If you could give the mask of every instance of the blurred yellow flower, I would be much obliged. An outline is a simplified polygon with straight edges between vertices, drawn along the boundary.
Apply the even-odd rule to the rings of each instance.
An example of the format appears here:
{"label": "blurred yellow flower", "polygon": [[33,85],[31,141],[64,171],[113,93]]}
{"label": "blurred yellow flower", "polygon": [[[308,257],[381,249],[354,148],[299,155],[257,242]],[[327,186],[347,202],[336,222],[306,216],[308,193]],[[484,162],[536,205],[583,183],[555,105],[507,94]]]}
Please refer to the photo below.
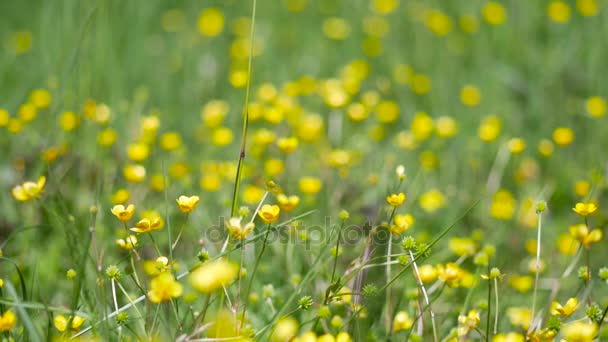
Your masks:
{"label": "blurred yellow flower", "polygon": [[192,272],[190,276],[190,282],[193,288],[198,291],[207,294],[212,293],[218,290],[235,279],[238,273],[238,266],[223,259],[218,259],[218,260],[206,262]]}
{"label": "blurred yellow flower", "polygon": [[138,241],[136,236],[134,235],[130,235],[123,239],[118,239],[116,240],[116,244],[121,248],[125,250],[131,250],[136,247],[137,247]]}
{"label": "blurred yellow flower", "polygon": [[287,212],[294,210],[298,205],[300,201],[299,197],[295,195],[288,196],[284,194],[281,193],[276,196],[277,201],[281,209]]}
{"label": "blurred yellow flower", "polygon": [[599,242],[603,238],[603,234],[602,230],[598,228],[591,230],[589,228],[586,224],[578,224],[569,227],[569,231],[571,235],[579,241],[582,245],[587,247],[594,243]]}
{"label": "blurred yellow flower", "polygon": [[393,220],[393,224],[389,224],[389,230],[392,234],[397,235],[401,234],[407,230],[413,225],[414,221],[414,220],[413,216],[409,214],[405,215],[396,214]]}
{"label": "blurred yellow flower", "polygon": [[575,255],[577,250],[579,246],[579,242],[570,234],[561,234],[557,239],[557,246],[559,251],[564,255],[571,256]]}
{"label": "blurred yellow flower", "polygon": [[209,37],[216,37],[223,31],[224,27],[224,15],[219,9],[215,8],[208,8],[201,11],[198,20],[198,30],[201,35]]}
{"label": "blurred yellow flower", "polygon": [[131,161],[136,162],[142,162],[146,160],[148,158],[149,154],[149,146],[143,143],[133,143],[128,145],[127,146],[127,156]]}
{"label": "blurred yellow flower", "polygon": [[181,212],[185,213],[189,213],[193,211],[199,201],[199,197],[197,196],[190,196],[190,197],[181,195],[176,201],[177,203]]}
{"label": "blurred yellow flower", "polygon": [[502,127],[502,123],[501,119],[494,115],[488,115],[482,119],[481,123],[479,127],[478,132],[480,139],[485,142],[491,142],[495,140],[499,135],[501,131]]}
{"label": "blurred yellow flower", "polygon": [[85,319],[77,315],[73,317],[67,317],[67,319],[64,315],[60,314],[54,317],[53,322],[55,327],[59,332],[63,332],[67,330],[68,324],[71,318],[71,330],[75,331],[79,331],[81,326],[85,321]]}
{"label": "blurred yellow flower", "polygon": [[460,18],[459,23],[460,27],[463,32],[470,34],[477,32],[479,27],[478,20],[475,16],[471,15],[464,15]]}
{"label": "blurred yellow flower", "polygon": [[146,174],[146,170],[142,165],[134,164],[127,164],[123,169],[123,175],[125,179],[129,182],[133,183],[137,183],[142,182],[145,178]]}
{"label": "blurred yellow flower", "polygon": [[167,132],[160,137],[160,139],[159,143],[161,148],[168,151],[172,151],[177,149],[181,146],[182,142],[182,139],[180,135],[176,132]]}
{"label": "blurred yellow flower", "polygon": [[533,277],[526,275],[518,276],[520,275],[514,275],[510,277],[508,282],[511,287],[522,293],[526,293],[527,292],[532,288],[534,281]]}
{"label": "blurred yellow flower", "polygon": [[19,201],[24,202],[39,198],[43,191],[46,183],[46,179],[44,176],[40,176],[37,182],[28,181],[20,185],[15,186],[12,190],[12,194],[15,199]]}
{"label": "blurred yellow flower", "polygon": [[201,188],[202,189],[209,192],[213,192],[218,191],[221,185],[221,178],[216,174],[206,174],[201,177],[199,184]]}
{"label": "blurred yellow flower", "polygon": [[97,136],[97,141],[99,145],[103,147],[107,147],[111,146],[116,142],[117,138],[117,132],[111,128],[107,128],[99,132]]}
{"label": "blurred yellow flower", "polygon": [[526,146],[526,145],[525,141],[521,138],[515,137],[517,138],[513,138],[508,141],[508,147],[511,152],[511,153],[515,155],[520,154],[525,150]]}
{"label": "blurred yellow flower", "polygon": [[478,248],[477,244],[472,239],[468,238],[463,238],[455,237],[449,240],[448,246],[451,251],[456,255],[460,257],[466,256],[470,256],[475,254]]}
{"label": "blurred yellow flower", "polygon": [[458,318],[459,328],[458,326],[457,332],[459,337],[463,337],[473,330],[479,325],[480,321],[480,316],[478,311],[472,308],[465,317],[465,315],[459,315]]}
{"label": "blurred yellow flower", "polygon": [[37,111],[38,111],[37,107],[30,103],[26,103],[21,105],[18,109],[18,113],[19,119],[23,121],[24,122],[30,122],[34,120],[37,116]]}
{"label": "blurred yellow flower", "polygon": [[552,136],[555,143],[560,146],[567,146],[571,144],[573,142],[574,138],[574,133],[571,128],[563,127],[557,127],[553,132]]}
{"label": "blurred yellow flower", "polygon": [[465,106],[474,107],[478,105],[481,100],[481,93],[477,87],[469,84],[464,86],[460,92],[460,100]]}
{"label": "blurred yellow flower", "polygon": [[441,138],[445,139],[450,138],[454,136],[458,133],[458,125],[456,121],[452,117],[448,116],[441,116],[434,121],[434,125],[436,134]]}
{"label": "blurred yellow flower", "polygon": [[482,15],[484,19],[488,24],[496,26],[501,25],[506,19],[507,14],[505,9],[502,4],[496,1],[488,1],[484,6],[482,10]]}
{"label": "blurred yellow flower", "polygon": [[3,332],[7,332],[11,330],[14,326],[16,322],[17,318],[15,314],[11,311],[7,311],[3,313],[5,314],[0,315],[0,331]]}
{"label": "blurred yellow flower", "polygon": [[597,323],[578,320],[575,321],[569,322],[562,325],[560,332],[563,336],[568,342],[593,342],[599,329]]}
{"label": "blurred yellow flower", "polygon": [[126,208],[124,205],[120,204],[112,207],[111,212],[121,221],[125,222],[130,220],[134,214],[135,208],[133,204],[129,204]]}
{"label": "blurred yellow flower", "polygon": [[245,225],[242,225],[240,217],[234,217],[226,221],[226,226],[229,233],[234,239],[240,240],[244,240],[248,234],[252,232],[255,226],[253,222],[246,223]]}
{"label": "blurred yellow flower", "polygon": [[422,95],[426,94],[431,91],[432,87],[432,81],[430,77],[424,74],[414,74],[411,79],[410,85],[412,90],[415,94]]}
{"label": "blurred yellow flower", "polygon": [[45,89],[36,89],[30,93],[29,100],[29,102],[35,106],[36,108],[41,109],[48,108],[51,102],[52,97],[49,91]]}
{"label": "blurred yellow flower", "polygon": [[410,125],[410,129],[415,139],[419,141],[423,141],[428,139],[431,135],[434,129],[434,124],[432,118],[425,112],[417,112],[412,119]]}
{"label": "blurred yellow flower", "polygon": [[430,10],[427,14],[425,23],[429,30],[438,36],[444,36],[448,34],[452,29],[452,25],[450,17],[441,11],[437,10]]}
{"label": "blurred yellow flower", "polygon": [[594,213],[598,208],[598,206],[594,203],[584,203],[578,202],[573,209],[576,213],[582,216],[588,216]]}
{"label": "blurred yellow flower", "polygon": [[446,202],[446,199],[442,192],[436,189],[433,189],[426,192],[420,196],[419,200],[419,204],[422,209],[428,213],[433,213],[440,209],[444,207]]}
{"label": "blurred yellow flower", "polygon": [[396,102],[392,101],[385,100],[378,103],[375,109],[375,112],[379,122],[385,124],[389,124],[394,122],[398,120],[400,115],[400,111],[399,107]]}
{"label": "blurred yellow flower", "polygon": [[331,17],[324,20],[322,25],[324,35],[328,38],[334,40],[344,40],[349,36],[351,31],[351,27],[349,23],[345,20],[341,18],[335,17]]}
{"label": "blurred yellow flower", "polygon": [[490,212],[491,216],[497,219],[503,220],[507,220],[511,219],[515,211],[516,203],[515,199],[509,191],[505,190],[500,190],[494,195],[492,203],[490,207]]}
{"label": "blurred yellow flower", "polygon": [[214,145],[219,146],[226,146],[232,143],[233,139],[233,135],[232,130],[226,127],[219,127],[215,129],[214,129],[211,136],[211,141]]}
{"label": "blurred yellow flower", "polygon": [[559,23],[566,23],[569,19],[571,14],[571,10],[568,4],[563,1],[559,0],[555,0],[550,3],[547,8],[547,12],[552,21]]}
{"label": "blurred yellow flower", "polygon": [[602,117],[606,114],[607,108],[606,100],[604,98],[597,96],[592,96],[587,99],[586,104],[586,110],[589,115],[593,117],[598,117],[596,118]]}
{"label": "blurred yellow flower", "polygon": [[70,111],[66,111],[61,114],[59,121],[60,126],[64,131],[69,132],[73,131],[74,130],[79,126],[80,122],[80,117],[76,114],[75,113]]}
{"label": "blurred yellow flower", "polygon": [[116,191],[111,197],[111,203],[114,205],[120,204],[124,204],[129,200],[130,194],[128,190],[123,188],[121,188]]}
{"label": "blurred yellow flower", "polygon": [[321,180],[315,177],[302,177],[299,181],[299,188],[302,193],[308,195],[313,195],[317,193],[321,190],[322,186],[322,184]]}
{"label": "blurred yellow flower", "polygon": [[544,139],[539,142],[538,146],[538,150],[539,154],[545,157],[548,157],[552,155],[554,149],[553,144],[550,140]]}
{"label": "blurred yellow flower", "polygon": [[372,0],[372,7],[375,12],[382,14],[389,14],[395,11],[399,6],[399,0]]}
{"label": "blurred yellow flower", "polygon": [[168,272],[163,272],[158,275],[150,280],[149,290],[147,294],[148,299],[153,303],[156,304],[176,298],[180,297],[183,292],[183,287],[175,278],[172,273]]}
{"label": "blurred yellow flower", "polygon": [[438,274],[436,268],[429,264],[424,264],[419,267],[419,272],[421,281],[425,284],[428,284],[434,282],[437,278]]}
{"label": "blurred yellow flower", "polygon": [[412,318],[410,316],[406,311],[401,311],[397,312],[394,318],[393,325],[393,332],[397,333],[398,332],[405,330],[407,330],[411,328],[414,322]]}
{"label": "blurred yellow flower", "polygon": [[297,137],[286,137],[282,138],[277,139],[277,145],[278,147],[281,151],[282,152],[286,154],[292,153],[297,148],[299,143]]}
{"label": "blurred yellow flower", "polygon": [[559,303],[555,301],[551,304],[551,308],[550,311],[552,315],[559,315],[565,317],[569,317],[577,310],[578,306],[578,302],[577,298],[573,297],[574,298],[569,298],[564,306],[563,306]]}
{"label": "blurred yellow flower", "polygon": [[280,207],[276,205],[274,205],[264,204],[260,209],[258,212],[258,215],[264,222],[269,223],[275,222],[278,218],[280,213]]}
{"label": "blurred yellow flower", "polygon": [[530,323],[532,319],[532,313],[530,309],[525,307],[511,307],[507,309],[507,315],[509,319],[511,324],[516,327],[520,327],[526,330],[529,328]]}
{"label": "blurred yellow flower", "polygon": [[576,5],[577,8],[580,14],[587,17],[590,16],[595,16],[598,14],[599,10],[599,5],[597,1],[598,0],[577,0]]}

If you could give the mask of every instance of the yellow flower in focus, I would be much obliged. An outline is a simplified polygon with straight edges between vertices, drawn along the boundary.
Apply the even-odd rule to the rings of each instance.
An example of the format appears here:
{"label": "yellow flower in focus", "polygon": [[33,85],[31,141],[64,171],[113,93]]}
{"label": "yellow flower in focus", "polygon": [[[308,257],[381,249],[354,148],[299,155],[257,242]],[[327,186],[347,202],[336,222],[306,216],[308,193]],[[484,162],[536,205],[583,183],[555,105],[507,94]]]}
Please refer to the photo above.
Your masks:
{"label": "yellow flower in focus", "polygon": [[302,177],[299,181],[299,188],[302,193],[308,195],[312,195],[316,194],[320,191],[322,187],[322,183],[321,180],[315,177]]}
{"label": "yellow flower in focus", "polygon": [[588,216],[594,213],[598,208],[598,206],[594,203],[584,203],[578,202],[573,209],[576,213],[582,216]]}
{"label": "yellow flower in focus", "polygon": [[569,231],[572,237],[576,238],[582,245],[587,247],[594,243],[599,242],[603,238],[603,234],[602,230],[598,228],[590,230],[586,224],[578,224],[569,227]]}
{"label": "yellow flower in focus", "polygon": [[117,138],[117,132],[111,128],[107,128],[99,132],[97,136],[97,141],[99,145],[103,147],[107,147],[111,146],[116,142]]}
{"label": "yellow flower in focus", "polygon": [[199,16],[198,21],[198,30],[201,35],[209,37],[215,37],[219,35],[223,30],[224,26],[224,15],[219,9],[215,8],[207,8],[202,11]]}
{"label": "yellow flower in focus", "polygon": [[579,320],[563,324],[560,331],[561,333],[568,342],[593,342],[599,329],[596,323],[592,322],[586,322]]}
{"label": "yellow flower in focus", "polygon": [[452,137],[456,135],[458,131],[458,125],[456,121],[452,117],[446,116],[441,116],[435,120],[434,125],[436,134],[441,138],[447,139]]}
{"label": "yellow flower in focus", "polygon": [[277,201],[281,209],[287,212],[294,210],[298,205],[300,201],[299,197],[295,195],[288,196],[284,194],[281,193],[276,196]]}
{"label": "yellow flower in focus", "polygon": [[398,215],[400,214],[396,215],[395,216],[393,220],[393,224],[389,225],[389,230],[392,234],[396,235],[400,235],[401,234],[407,230],[413,225],[414,221],[414,220],[413,216],[409,214],[405,215]]}
{"label": "yellow flower in focus", "polygon": [[458,320],[459,326],[457,331],[459,337],[464,337],[477,327],[480,322],[480,318],[479,313],[476,309],[471,309],[466,316],[464,315],[459,315]]}
{"label": "yellow flower in focus", "polygon": [[396,207],[402,205],[406,199],[406,198],[405,194],[401,192],[402,193],[395,194],[391,194],[386,197],[386,200],[389,205],[392,206]]}
{"label": "yellow flower in focus", "polygon": [[0,331],[3,332],[7,332],[11,330],[14,326],[16,322],[17,318],[15,314],[11,311],[7,311],[3,313],[5,314],[0,315]]}
{"label": "yellow flower in focus", "polygon": [[503,24],[506,19],[507,14],[505,9],[502,4],[496,1],[488,1],[484,6],[482,10],[482,15],[484,19],[488,24],[496,26]]}
{"label": "yellow flower in focus", "polygon": [[12,194],[15,199],[19,201],[24,202],[39,198],[43,191],[46,183],[46,179],[44,176],[40,176],[37,182],[33,182],[29,181],[24,183],[20,185],[15,186],[12,190]]}
{"label": "yellow flower in focus", "polygon": [[555,0],[550,3],[547,8],[547,12],[549,16],[554,22],[559,23],[564,23],[568,21],[570,17],[571,11],[569,5],[563,1],[559,0]]}
{"label": "yellow flower in focus", "polygon": [[446,202],[446,199],[442,192],[436,189],[433,189],[421,195],[419,199],[419,204],[422,209],[428,213],[433,213],[440,209],[444,207]]}
{"label": "yellow flower in focus", "polygon": [[183,287],[175,278],[172,273],[168,272],[164,272],[151,279],[147,296],[152,303],[156,304],[176,298],[180,297],[183,292]]}
{"label": "yellow flower in focus", "polygon": [[128,221],[132,218],[135,208],[133,204],[129,204],[126,208],[124,205],[118,204],[120,205],[115,205],[111,210],[112,214],[114,214],[119,220],[124,222]]}
{"label": "yellow flower in focus", "polygon": [[555,301],[551,304],[551,309],[550,311],[552,315],[559,315],[565,317],[569,317],[577,310],[578,306],[578,302],[577,298],[573,297],[573,298],[568,299],[565,305],[563,306],[559,303]]}
{"label": "yellow flower in focus", "polygon": [[242,219],[239,217],[234,217],[227,221],[226,222],[226,226],[229,233],[234,239],[240,240],[244,240],[248,234],[252,232],[255,226],[253,222],[248,223],[243,226],[241,222]]}
{"label": "yellow flower in focus", "polygon": [[123,175],[125,179],[129,182],[133,183],[137,183],[142,182],[145,178],[146,174],[146,170],[145,169],[142,165],[132,164],[127,164],[123,169]]}
{"label": "yellow flower in focus", "polygon": [[223,259],[218,259],[218,260],[206,262],[192,272],[190,276],[190,282],[193,288],[198,291],[207,294],[213,293],[221,288],[235,279],[238,273],[238,266]]}
{"label": "yellow flower in focus", "polygon": [[397,333],[398,332],[405,330],[407,330],[411,328],[413,324],[413,320],[407,312],[403,311],[398,311],[394,318],[393,325],[393,332]]}
{"label": "yellow flower in focus", "polygon": [[479,104],[481,99],[481,95],[479,90],[480,89],[473,85],[466,85],[461,89],[460,98],[462,103],[467,106],[471,107],[475,107]]}
{"label": "yellow flower in focus", "polygon": [[136,236],[134,235],[130,235],[123,239],[118,239],[116,240],[116,244],[121,248],[125,250],[131,250],[136,247],[137,247],[138,241]]}
{"label": "yellow flower in focus", "polygon": [[491,216],[497,219],[503,220],[507,220],[511,219],[515,211],[516,203],[515,199],[509,191],[505,190],[499,190],[494,196],[492,203],[490,207],[490,212]]}
{"label": "yellow flower in focus", "polygon": [[277,141],[277,145],[278,147],[281,151],[282,152],[286,154],[292,153],[298,146],[298,138],[296,137],[287,137],[283,138],[279,138]]}
{"label": "yellow flower in focus", "polygon": [[553,132],[552,136],[555,143],[560,146],[567,146],[571,144],[573,142],[574,138],[574,133],[570,128],[564,127],[557,127]]}
{"label": "yellow flower in focus", "polygon": [[483,118],[480,125],[478,130],[478,134],[481,140],[485,142],[490,142],[494,141],[498,137],[500,133],[502,128],[502,124],[501,119],[494,115],[490,115]]}
{"label": "yellow flower in focus", "polygon": [[599,6],[597,0],[577,0],[576,5],[577,8],[580,14],[587,17],[591,16],[595,16],[598,14],[599,10]]}
{"label": "yellow flower in focus", "polygon": [[181,195],[176,201],[177,203],[181,212],[185,213],[189,213],[193,211],[199,201],[199,197],[197,196],[191,196],[189,197]]}
{"label": "yellow flower in focus", "polygon": [[29,100],[29,102],[33,104],[36,108],[41,109],[48,108],[51,102],[51,95],[49,91],[45,89],[36,89],[30,93]]}
{"label": "yellow flower in focus", "polygon": [[274,205],[264,204],[258,212],[258,215],[264,222],[269,223],[275,222],[278,218],[280,213],[280,207],[276,205]]}
{"label": "yellow flower in focus", "polygon": [[605,100],[601,97],[597,96],[592,96],[587,99],[586,104],[586,110],[589,115],[596,118],[603,117],[606,113],[607,109],[607,105]]}
{"label": "yellow flower in focus", "polygon": [[152,231],[161,229],[162,226],[160,217],[156,217],[152,219],[148,218],[144,218],[137,222],[133,228],[130,228],[131,231],[138,233],[147,233]]}

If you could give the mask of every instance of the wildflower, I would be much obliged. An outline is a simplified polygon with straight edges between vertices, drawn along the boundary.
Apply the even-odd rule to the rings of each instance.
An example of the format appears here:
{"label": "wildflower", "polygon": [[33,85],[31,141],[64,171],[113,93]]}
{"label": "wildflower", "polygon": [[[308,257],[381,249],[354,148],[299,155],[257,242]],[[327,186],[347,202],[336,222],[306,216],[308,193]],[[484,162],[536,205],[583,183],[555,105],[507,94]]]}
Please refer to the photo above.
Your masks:
{"label": "wildflower", "polygon": [[439,209],[444,207],[446,202],[445,196],[437,189],[433,189],[421,195],[419,199],[419,203],[420,207],[428,213],[434,213]]}
{"label": "wildflower", "polygon": [[494,1],[488,1],[484,6],[482,11],[482,15],[485,21],[491,25],[496,26],[501,25],[506,19],[506,11],[502,4],[498,2]]}
{"label": "wildflower", "polygon": [[198,20],[198,30],[201,35],[208,37],[215,37],[219,35],[223,30],[225,21],[223,13],[219,9],[215,8],[208,8],[201,11]]}
{"label": "wildflower", "polygon": [[563,127],[557,127],[553,132],[552,136],[555,143],[560,146],[567,146],[571,144],[573,142],[574,138],[574,133],[571,128]]}
{"label": "wildflower", "polygon": [[437,278],[438,274],[437,270],[432,265],[428,264],[424,264],[419,267],[419,273],[422,283],[426,284],[434,282]]}
{"label": "wildflower", "polygon": [[173,151],[181,147],[182,143],[182,139],[180,135],[178,133],[174,132],[167,132],[160,137],[159,144],[161,148],[167,151]]}
{"label": "wildflower", "polygon": [[461,284],[462,279],[463,280],[464,272],[455,262],[451,262],[444,265],[437,265],[437,269],[438,277],[442,282],[445,282],[448,287],[459,287]]}
{"label": "wildflower", "polygon": [[596,16],[599,11],[599,8],[597,0],[577,0],[576,5],[578,10],[581,15],[587,17],[592,16]]}
{"label": "wildflower", "polygon": [[391,194],[386,197],[386,200],[389,205],[395,207],[402,205],[406,199],[406,198],[405,194],[401,192],[402,193],[395,194]]}
{"label": "wildflower", "polygon": [[129,164],[124,167],[123,171],[123,175],[125,179],[129,182],[133,183],[137,183],[142,182],[145,178],[146,174],[146,170],[143,165],[133,164]]}
{"label": "wildflower", "polygon": [[478,105],[481,99],[481,95],[479,90],[476,86],[472,85],[465,85],[461,90],[460,97],[463,104],[470,107],[474,107]]}
{"label": "wildflower", "polygon": [[291,211],[297,207],[300,201],[299,197],[295,195],[288,196],[284,194],[278,194],[276,197],[278,203],[281,209],[287,212]]}
{"label": "wildflower", "polygon": [[129,200],[130,194],[128,190],[123,188],[121,188],[116,191],[111,197],[111,203],[115,205],[120,204],[124,204]]}
{"label": "wildflower", "polygon": [[11,330],[15,324],[16,322],[16,315],[11,311],[7,311],[2,315],[0,315],[0,331],[3,332],[7,332]]}
{"label": "wildflower", "polygon": [[184,213],[189,213],[193,211],[197,204],[199,200],[199,196],[193,196],[189,197],[181,195],[177,200],[176,200],[180,210]]}
{"label": "wildflower", "polygon": [[458,125],[456,121],[452,117],[446,116],[441,116],[435,120],[434,124],[436,133],[438,137],[445,139],[450,138],[456,135],[458,131]]}
{"label": "wildflower", "polygon": [[243,195],[243,199],[246,203],[253,204],[260,202],[264,194],[264,190],[260,187],[255,185],[248,185],[244,188]]}
{"label": "wildflower", "polygon": [[554,149],[553,144],[550,140],[544,139],[539,142],[538,147],[538,153],[544,157],[548,157],[552,155]]}
{"label": "wildflower", "polygon": [[515,211],[516,202],[514,198],[511,193],[506,190],[499,190],[494,196],[492,203],[490,207],[490,212],[491,216],[497,219],[504,220],[511,219]]}
{"label": "wildflower", "polygon": [[164,272],[151,279],[149,289],[150,289],[147,294],[148,298],[151,302],[156,304],[176,298],[180,297],[183,292],[183,287],[174,277],[172,273],[168,272]]}
{"label": "wildflower", "polygon": [[219,127],[215,129],[214,129],[211,136],[211,141],[214,145],[219,146],[226,146],[233,142],[233,134],[232,130],[226,127]]}
{"label": "wildflower", "polygon": [[54,317],[53,323],[56,329],[60,332],[66,331],[68,327],[68,323],[71,318],[71,324],[70,328],[74,331],[79,331],[81,326],[85,321],[85,319],[77,315],[73,317],[67,317],[67,319],[64,315],[60,314]]}
{"label": "wildflower", "polygon": [[510,321],[513,326],[520,327],[527,330],[529,326],[532,319],[532,313],[530,309],[525,307],[512,307],[507,309],[507,315]]}
{"label": "wildflower", "polygon": [[566,340],[570,342],[591,342],[595,340],[595,336],[600,328],[595,323],[591,322],[584,322],[579,320],[567,323],[563,325],[560,331]]}
{"label": "wildflower", "polygon": [[128,221],[132,218],[135,208],[133,204],[129,204],[126,208],[124,205],[118,204],[120,205],[115,205],[111,210],[112,214],[113,214],[120,220],[124,222]]}
{"label": "wildflower", "polygon": [[312,142],[316,141],[322,137],[324,130],[324,124],[323,119],[320,115],[316,114],[308,114],[302,117],[297,126],[296,129],[297,136],[303,141],[308,142]]}
{"label": "wildflower", "polygon": [[414,219],[412,215],[408,214],[406,215],[395,215],[394,220],[393,218],[394,224],[389,225],[389,229],[392,234],[398,235],[404,232],[409,229],[414,222]]}
{"label": "wildflower", "polygon": [[216,291],[236,278],[238,271],[238,267],[235,265],[223,259],[216,260],[205,263],[191,273],[190,280],[193,288],[200,292],[208,294]]}
{"label": "wildflower", "polygon": [[230,235],[234,238],[238,240],[244,240],[247,236],[254,228],[254,222],[249,222],[243,226],[241,222],[241,218],[233,217],[226,222],[226,226],[228,230]]}
{"label": "wildflower", "polygon": [[577,298],[573,297],[573,298],[568,299],[565,305],[563,306],[559,303],[555,301],[553,302],[551,306],[551,310],[550,310],[552,315],[559,315],[565,317],[569,317],[575,312],[578,307],[578,303]]}
{"label": "wildflower", "polygon": [[578,202],[573,209],[576,213],[582,216],[588,216],[594,213],[598,208],[596,204],[594,203],[584,203]]}
{"label": "wildflower", "polygon": [[415,94],[422,95],[426,94],[431,91],[432,87],[432,81],[430,77],[424,74],[414,74],[411,78],[410,86],[412,90]]}
{"label": "wildflower", "polygon": [[397,102],[385,100],[387,101],[382,101],[378,103],[375,109],[375,112],[379,122],[385,124],[389,124],[397,121],[400,115],[400,110]]}
{"label": "wildflower", "polygon": [[511,153],[515,155],[520,154],[525,150],[526,146],[526,145],[525,141],[521,138],[513,138],[508,141],[508,146]]}
{"label": "wildflower", "polygon": [[145,233],[160,229],[161,227],[161,222],[159,217],[157,217],[152,219],[146,218],[144,218],[137,222],[133,228],[130,228],[131,231],[138,233]]}
{"label": "wildflower", "polygon": [[278,320],[275,326],[271,336],[271,341],[274,342],[290,341],[295,338],[298,331],[298,322],[294,318],[287,316],[288,317],[283,317]]}
{"label": "wildflower", "polygon": [[490,142],[494,141],[498,137],[500,133],[502,128],[502,124],[501,119],[494,115],[490,115],[483,118],[478,130],[478,134],[481,140],[485,142]]}
{"label": "wildflower", "polygon": [[419,112],[414,115],[410,125],[410,129],[414,137],[418,141],[423,141],[429,139],[432,133],[434,128],[434,124],[432,119],[427,113],[423,112]]}
{"label": "wildflower", "polygon": [[603,117],[606,113],[607,109],[607,105],[605,100],[601,97],[597,96],[592,96],[587,99],[586,104],[586,110],[589,115],[596,118]]}
{"label": "wildflower", "polygon": [[277,141],[277,145],[278,147],[283,153],[288,154],[292,153],[298,146],[299,142],[297,137],[285,137],[283,138],[279,138]]}
{"label": "wildflower", "polygon": [[207,174],[202,176],[199,182],[200,187],[204,190],[209,192],[213,192],[218,191],[221,185],[221,180],[219,176],[215,174]]}
{"label": "wildflower", "polygon": [[547,12],[549,16],[554,22],[559,23],[564,23],[568,21],[570,17],[570,12],[571,12],[570,8],[568,4],[560,0],[557,0],[550,3],[547,8]]}
{"label": "wildflower", "polygon": [[41,176],[36,183],[29,181],[24,183],[20,185],[15,186],[12,190],[12,194],[15,199],[19,201],[24,202],[39,198],[43,191],[46,183],[46,178],[43,176]]}
{"label": "wildflower", "polygon": [[127,145],[127,155],[130,160],[134,162],[142,162],[144,161],[148,158],[149,154],[149,146],[143,143],[134,143],[132,144]]}
{"label": "wildflower", "polygon": [[97,141],[100,146],[105,147],[109,147],[113,145],[116,141],[118,135],[116,131],[111,128],[107,128],[99,132],[97,136]]}
{"label": "wildflower", "polygon": [[458,336],[462,337],[467,335],[479,325],[480,319],[479,313],[476,309],[471,309],[466,316],[464,315],[459,315],[458,320],[459,324],[458,331]]}
{"label": "wildflower", "polygon": [[300,191],[304,194],[309,195],[313,195],[317,193],[321,190],[322,184],[321,180],[315,177],[301,177],[298,184]]}
{"label": "wildflower", "polygon": [[477,245],[472,239],[468,238],[460,238],[456,237],[449,240],[448,246],[450,250],[455,254],[460,257],[465,256],[469,256],[474,255],[477,249]]}
{"label": "wildflower", "polygon": [[593,243],[599,242],[603,236],[602,230],[598,228],[591,230],[589,228],[586,224],[578,224],[569,227],[569,231],[571,235],[575,238],[584,246],[589,247]]}
{"label": "wildflower", "polygon": [[570,234],[565,233],[560,235],[557,239],[557,245],[558,249],[562,254],[570,256],[574,256],[579,246],[579,242]]}
{"label": "wildflower", "polygon": [[425,23],[431,32],[438,36],[444,36],[448,34],[452,29],[452,25],[450,17],[441,11],[437,10],[430,10],[427,15]]}
{"label": "wildflower", "polygon": [[584,197],[589,193],[591,186],[591,184],[587,181],[577,181],[574,186],[574,191],[577,196]]}
{"label": "wildflower", "polygon": [[77,273],[74,269],[69,269],[66,273],[66,277],[69,279],[74,279],[76,277]]}
{"label": "wildflower", "polygon": [[79,126],[80,122],[80,117],[76,114],[75,113],[70,111],[67,111],[62,113],[59,120],[59,124],[62,129],[67,132],[70,132],[74,130]]}
{"label": "wildflower", "polygon": [[470,34],[472,34],[478,31],[478,25],[479,27],[478,21],[476,17],[472,15],[464,15],[460,18],[459,23],[460,27],[463,32]]}
{"label": "wildflower", "polygon": [[279,206],[275,205],[264,204],[261,208],[258,213],[258,215],[263,221],[267,223],[271,223],[277,220],[279,216],[280,212],[280,210]]}
{"label": "wildflower", "polygon": [[532,288],[534,280],[531,276],[525,276],[527,275],[519,276],[515,275],[510,277],[509,281],[509,285],[518,291],[522,293],[524,293],[528,292]]}
{"label": "wildflower", "polygon": [[134,235],[130,235],[123,239],[118,239],[116,240],[116,244],[121,248],[125,250],[131,250],[137,246],[138,241],[136,236]]}

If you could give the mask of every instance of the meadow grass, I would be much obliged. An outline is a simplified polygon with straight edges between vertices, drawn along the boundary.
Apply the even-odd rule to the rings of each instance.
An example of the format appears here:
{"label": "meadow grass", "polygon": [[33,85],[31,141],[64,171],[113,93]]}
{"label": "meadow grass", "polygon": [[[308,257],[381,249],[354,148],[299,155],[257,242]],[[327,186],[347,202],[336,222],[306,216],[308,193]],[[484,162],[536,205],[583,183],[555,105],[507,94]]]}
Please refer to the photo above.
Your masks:
{"label": "meadow grass", "polygon": [[608,2],[601,0],[496,1],[346,0],[217,1],[67,0],[59,2],[27,0],[0,3],[0,162],[2,187],[0,229],[0,332],[6,341],[255,341],[608,341],[608,270],[603,232],[608,222],[604,206],[606,184],[607,89],[603,83],[608,49],[601,43],[608,34]]}

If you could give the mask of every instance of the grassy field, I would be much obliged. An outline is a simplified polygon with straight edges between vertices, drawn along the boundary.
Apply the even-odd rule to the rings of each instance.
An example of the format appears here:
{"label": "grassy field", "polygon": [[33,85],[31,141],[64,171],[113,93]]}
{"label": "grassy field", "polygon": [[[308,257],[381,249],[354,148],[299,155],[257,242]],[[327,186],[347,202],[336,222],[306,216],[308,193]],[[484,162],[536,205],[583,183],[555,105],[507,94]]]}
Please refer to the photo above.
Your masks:
{"label": "grassy field", "polygon": [[608,2],[604,0],[482,1],[394,0],[213,0],[205,1],[81,0],[47,1],[28,0],[0,2],[0,186],[0,331],[2,341],[495,341],[608,341],[608,254],[603,233],[608,225],[606,191],[608,131],[607,114]]}

